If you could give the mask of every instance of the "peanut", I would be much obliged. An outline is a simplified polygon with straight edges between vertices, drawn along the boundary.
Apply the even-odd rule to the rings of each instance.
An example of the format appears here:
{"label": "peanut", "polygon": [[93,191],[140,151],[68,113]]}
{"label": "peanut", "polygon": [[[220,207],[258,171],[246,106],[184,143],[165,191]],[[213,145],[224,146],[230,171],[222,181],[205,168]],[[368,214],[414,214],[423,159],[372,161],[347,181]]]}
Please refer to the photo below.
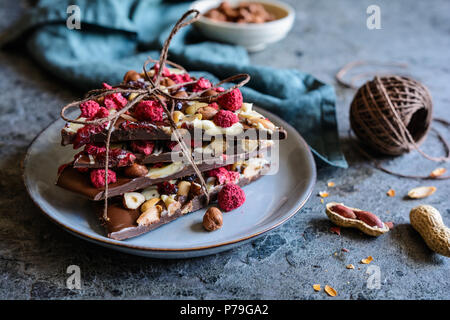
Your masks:
{"label": "peanut", "polygon": [[370,212],[364,211],[354,211],[355,214],[358,220],[360,220],[372,227],[376,226],[380,228],[383,228],[384,226],[383,222],[374,214]]}
{"label": "peanut", "polygon": [[441,215],[439,211],[433,207],[428,205],[420,205],[410,210],[410,222],[413,227],[422,237],[429,248],[439,254],[450,257],[450,229],[444,223]]}
{"label": "peanut", "polygon": [[351,227],[356,228],[368,235],[374,236],[378,236],[387,232],[390,230],[387,225],[380,220],[375,214],[365,211],[360,210],[355,208],[351,208],[338,203],[331,202],[326,205],[326,213],[332,222],[339,226],[344,227]]}
{"label": "peanut", "polygon": [[346,218],[352,219],[356,219],[357,218],[354,212],[350,209],[342,205],[336,205],[332,207],[331,206],[331,210]]}

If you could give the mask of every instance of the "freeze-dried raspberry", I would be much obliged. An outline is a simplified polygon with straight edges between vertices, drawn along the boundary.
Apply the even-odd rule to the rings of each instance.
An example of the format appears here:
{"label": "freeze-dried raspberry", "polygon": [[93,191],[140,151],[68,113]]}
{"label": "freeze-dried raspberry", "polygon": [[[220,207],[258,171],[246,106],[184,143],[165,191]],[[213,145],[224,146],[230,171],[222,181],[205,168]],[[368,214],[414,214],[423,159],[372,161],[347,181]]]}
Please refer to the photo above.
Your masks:
{"label": "freeze-dried raspberry", "polygon": [[215,177],[219,183],[219,184],[234,183],[239,177],[239,173],[231,171],[228,171],[225,167],[221,167],[208,171],[208,176],[211,177]]}
{"label": "freeze-dried raspberry", "polygon": [[213,108],[217,110],[219,110],[219,107],[217,103],[215,102],[212,103],[208,105],[208,106]]}
{"label": "freeze-dried raspberry", "polygon": [[138,104],[134,109],[134,114],[137,119],[141,121],[151,121],[153,122],[162,121],[163,117],[163,109],[161,105],[157,102],[155,101],[149,100],[147,101],[143,101]]}
{"label": "freeze-dried raspberry", "polygon": [[[169,77],[171,75],[170,70],[166,67],[164,66],[163,72],[162,72],[161,76],[164,77]],[[154,76],[156,80],[156,76],[159,71],[159,63],[157,63],[150,69],[154,70]]]}
{"label": "freeze-dried raspberry", "polygon": [[230,92],[223,95],[217,98],[218,104],[223,108],[231,111],[235,111],[241,108],[243,101],[243,97],[241,92],[238,87]]}
{"label": "freeze-dried raspberry", "polygon": [[104,102],[105,107],[109,110],[111,109],[115,109],[119,110],[123,108],[127,103],[128,101],[127,99],[123,97],[121,93],[115,93],[105,97]]}
{"label": "freeze-dried raspberry", "polygon": [[107,108],[103,107],[100,107],[98,111],[94,116],[93,118],[96,119],[100,119],[105,118],[109,116],[109,112]]}
{"label": "freeze-dried raspberry", "polygon": [[110,85],[106,83],[102,83],[102,87],[105,89],[106,89],[110,90],[114,88]]}
{"label": "freeze-dried raspberry", "polygon": [[88,101],[81,103],[79,107],[80,107],[81,113],[81,117],[87,118],[91,118],[92,117],[98,112],[100,108],[99,104],[95,101],[91,100],[88,100]]}
{"label": "freeze-dried raspberry", "polygon": [[[100,188],[105,186],[105,173],[106,173],[104,169],[93,169],[90,173],[90,177],[92,185],[97,188]],[[108,184],[113,183],[117,181],[116,174],[114,171],[108,169]]]}
{"label": "freeze-dried raspberry", "polygon": [[225,128],[230,127],[234,124],[238,122],[239,120],[237,115],[230,111],[224,110],[219,110],[214,117],[213,120],[216,125]]}
{"label": "freeze-dried raspberry", "polygon": [[176,150],[180,150],[182,148],[178,145],[180,144],[176,141],[169,141],[168,143],[167,141],[167,146],[170,150],[174,150],[176,147]]}
{"label": "freeze-dried raspberry", "polygon": [[222,87],[217,87],[216,86],[215,91],[219,93],[219,92],[223,92],[226,90]]}
{"label": "freeze-dried raspberry", "polygon": [[175,82],[175,83],[180,84],[178,83],[183,83],[192,81],[192,78],[188,75],[190,74],[185,73],[183,74],[171,74],[167,77],[169,78]]}
{"label": "freeze-dried raspberry", "polygon": [[98,154],[106,152],[106,147],[101,145],[93,144],[86,144],[84,151],[89,155],[97,156]]}
{"label": "freeze-dried raspberry", "polygon": [[220,191],[218,195],[218,202],[219,206],[222,210],[227,212],[237,208],[241,206],[245,201],[245,193],[238,185],[229,183],[224,186]]}
{"label": "freeze-dried raspberry", "polygon": [[177,186],[167,181],[161,182],[163,183],[158,184],[158,192],[161,194],[169,195],[172,194],[176,194],[178,190]]}
{"label": "freeze-dried raspberry", "polygon": [[142,140],[136,140],[138,141],[133,141],[131,144],[131,148],[134,152],[139,153],[146,155],[148,155],[152,154],[155,145],[154,142],[150,141]]}
{"label": "freeze-dried raspberry", "polygon": [[192,87],[192,91],[194,92],[198,92],[211,88],[212,85],[210,81],[202,77],[197,80],[197,81]]}
{"label": "freeze-dried raspberry", "polygon": [[73,141],[73,149],[77,149],[91,141],[91,135],[99,132],[103,129],[100,128],[103,126],[88,125],[86,125],[77,130],[77,132]]}

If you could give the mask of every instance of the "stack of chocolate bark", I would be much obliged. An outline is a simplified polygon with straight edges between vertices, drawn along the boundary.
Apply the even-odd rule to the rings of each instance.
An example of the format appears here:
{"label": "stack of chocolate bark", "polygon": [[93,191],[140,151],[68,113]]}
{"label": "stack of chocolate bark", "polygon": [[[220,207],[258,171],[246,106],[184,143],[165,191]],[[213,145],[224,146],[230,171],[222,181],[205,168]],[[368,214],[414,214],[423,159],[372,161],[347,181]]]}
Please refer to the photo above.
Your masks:
{"label": "stack of chocolate bark", "polygon": [[[160,72],[158,63],[148,71],[141,74],[135,71],[127,72],[122,83],[114,87],[103,83],[102,95],[84,99],[79,105],[81,113],[77,119],[78,123],[68,122],[62,130],[62,145],[72,145],[74,149],[79,149],[72,162],[62,165],[58,171],[57,185],[68,190],[75,192],[98,204],[92,207],[99,214],[110,238],[122,240],[140,235],[189,213],[207,206],[209,201],[215,201],[225,185],[233,184],[241,187],[254,181],[270,169],[269,154],[275,140],[284,139],[287,132],[273,124],[270,120],[254,110],[252,104],[243,102],[241,91],[237,88],[230,91],[214,85],[205,78],[195,78],[180,67],[163,68]],[[219,206],[223,211],[229,211],[242,204],[243,199],[238,199],[232,194],[224,197]],[[97,125],[81,122],[109,118],[134,102],[137,98],[141,99],[114,121],[108,121]],[[151,93],[144,97],[135,92],[154,86],[157,81],[162,94]],[[185,150],[178,139],[174,138],[174,130],[182,138]],[[106,210],[102,206],[104,198],[108,198]],[[107,145],[108,131],[110,139]]]}

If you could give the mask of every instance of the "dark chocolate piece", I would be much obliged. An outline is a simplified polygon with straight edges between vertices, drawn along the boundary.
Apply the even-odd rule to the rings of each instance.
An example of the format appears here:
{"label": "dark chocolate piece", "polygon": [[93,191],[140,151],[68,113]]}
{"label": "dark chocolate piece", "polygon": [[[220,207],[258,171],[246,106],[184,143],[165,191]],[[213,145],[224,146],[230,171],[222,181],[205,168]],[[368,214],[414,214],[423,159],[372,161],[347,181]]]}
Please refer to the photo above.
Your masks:
{"label": "dark chocolate piece", "polygon": [[[200,194],[185,202],[181,208],[176,211],[173,215],[169,216],[168,214],[162,215],[159,221],[146,226],[142,225],[138,225],[136,221],[141,214],[139,209],[132,210],[123,208],[123,206],[118,199],[113,203],[108,206],[107,215],[109,219],[105,224],[108,235],[108,237],[117,240],[123,240],[138,236],[153,230],[178,218],[188,213],[193,212],[205,207],[205,200],[206,198],[204,194]],[[264,168],[260,173],[250,178],[241,178],[238,183],[239,186],[244,186],[256,180],[263,175]],[[210,200],[215,201],[220,190],[220,187],[216,187],[210,194]],[[100,205],[98,210],[100,214],[104,213]]]}
{"label": "dark chocolate piece", "polygon": [[[132,154],[137,158],[135,160],[128,162],[130,163],[125,162],[121,166],[120,163],[122,160],[117,157],[109,156],[109,168],[130,166],[134,163],[143,164],[151,164],[163,162],[172,162],[172,159],[179,159],[183,157],[183,153],[180,151],[165,151],[158,154],[153,153],[148,155],[137,153]],[[104,155],[100,156],[90,156],[85,153],[79,153],[74,156],[73,167],[76,168],[104,168],[105,164]],[[225,152],[217,154],[213,154],[213,150],[209,149],[212,152],[203,154],[195,152],[193,147],[191,151],[194,159],[201,159],[207,156],[209,160],[213,157],[217,158],[217,161],[227,153]],[[226,148],[233,148],[233,152],[229,151],[230,155],[238,155],[245,152],[240,140],[235,142],[238,142]],[[265,148],[259,145],[251,152],[258,150],[264,150]],[[129,151],[125,149],[121,149],[125,155]]]}
{"label": "dark chocolate piece", "polygon": [[[125,141],[140,140],[171,140],[171,131],[169,125],[167,125],[168,131],[164,131],[161,127],[151,123],[131,123],[126,121],[122,122],[117,121],[115,128],[112,132],[111,137],[111,142],[113,143]],[[282,140],[287,137],[287,132],[281,127],[277,130],[275,136],[274,134],[266,133],[262,134],[262,131],[243,124],[244,128],[243,132],[237,135],[221,135],[225,138],[239,140],[247,138],[250,136],[253,139]],[[62,128],[61,133],[62,138],[61,143],[63,146],[72,144],[77,134],[68,132]],[[95,133],[90,136],[90,143],[105,143],[107,136],[107,130],[105,129],[99,133]],[[194,138],[194,128],[190,128],[186,129],[178,129],[181,135],[184,133],[189,132],[190,136]],[[210,140],[213,136],[204,134],[204,130],[202,130],[203,134],[203,140]]]}

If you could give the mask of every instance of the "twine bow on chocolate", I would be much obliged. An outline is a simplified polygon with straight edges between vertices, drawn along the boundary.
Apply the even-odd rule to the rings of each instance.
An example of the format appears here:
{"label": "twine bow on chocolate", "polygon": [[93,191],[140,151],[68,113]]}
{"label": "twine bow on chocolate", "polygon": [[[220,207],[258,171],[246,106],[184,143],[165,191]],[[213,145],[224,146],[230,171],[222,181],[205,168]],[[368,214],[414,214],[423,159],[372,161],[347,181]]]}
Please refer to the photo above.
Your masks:
{"label": "twine bow on chocolate", "polygon": [[[111,135],[117,120],[126,112],[138,103],[144,99],[156,99],[162,106],[172,128],[174,137],[179,144],[184,157],[190,163],[200,180],[202,189],[205,194],[207,203],[209,203],[209,195],[205,181],[200,171],[190,155],[190,150],[185,143],[172,117],[172,114],[177,101],[198,101],[209,102],[242,86],[249,82],[250,78],[249,74],[238,74],[225,79],[200,92],[193,93],[187,97],[176,97],[169,94],[169,90],[195,83],[197,81],[181,83],[165,88],[167,91],[160,89],[160,81],[162,73],[166,64],[171,65],[181,70],[186,71],[183,67],[167,60],[169,46],[172,39],[180,29],[189,25],[198,20],[200,14],[198,10],[189,10],[178,20],[168,37],[165,41],[158,61],[148,58],[143,65],[145,79],[151,84],[144,89],[138,88],[126,84],[113,87],[113,89],[98,89],[89,91],[85,99],[72,102],[62,108],[61,113],[61,118],[67,122],[88,125],[101,126],[105,125],[108,129],[106,143],[105,175],[104,206],[103,219],[106,221],[110,219],[107,217],[108,197],[108,181],[109,155]],[[71,108],[78,107],[83,103],[90,100],[95,100],[115,93],[124,93],[135,94],[135,98],[127,103],[124,107],[117,112],[104,118],[91,120],[82,120],[70,119],[65,116],[65,112]],[[233,82],[242,78],[240,82],[223,91],[211,96],[201,96],[205,91],[214,89],[225,83]],[[154,76],[155,81],[152,80],[147,69],[148,64],[158,62],[157,73]],[[167,104],[171,105],[169,111]],[[160,97],[164,97],[167,103]],[[191,14],[192,18],[188,19]]]}

